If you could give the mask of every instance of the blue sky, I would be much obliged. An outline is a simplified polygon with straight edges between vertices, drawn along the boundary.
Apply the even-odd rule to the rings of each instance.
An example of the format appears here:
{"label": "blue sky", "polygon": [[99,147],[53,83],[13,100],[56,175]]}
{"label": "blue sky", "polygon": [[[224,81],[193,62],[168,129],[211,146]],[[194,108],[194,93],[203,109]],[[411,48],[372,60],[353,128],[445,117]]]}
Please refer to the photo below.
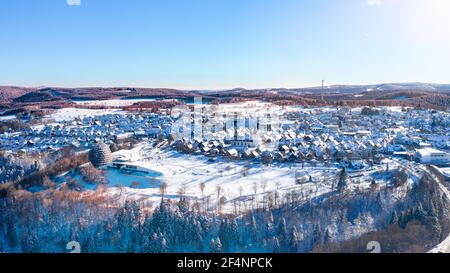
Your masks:
{"label": "blue sky", "polygon": [[169,87],[185,89],[221,89],[237,87],[255,88],[276,87],[298,87],[319,85],[323,78],[327,84],[363,84],[387,82],[407,82],[416,81],[442,83],[450,83],[450,1],[446,0],[128,0],[81,0],[80,5],[68,5],[78,0],[2,0],[0,13],[0,85],[41,86],[118,86]]}

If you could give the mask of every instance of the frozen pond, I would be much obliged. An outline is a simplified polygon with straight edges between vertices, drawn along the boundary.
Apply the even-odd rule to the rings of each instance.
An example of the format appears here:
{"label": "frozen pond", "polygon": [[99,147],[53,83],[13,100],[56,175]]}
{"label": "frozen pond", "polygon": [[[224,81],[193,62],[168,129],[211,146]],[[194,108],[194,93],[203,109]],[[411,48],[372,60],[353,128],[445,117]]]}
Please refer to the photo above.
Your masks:
{"label": "frozen pond", "polygon": [[[106,168],[102,168],[106,182],[106,186],[111,189],[126,188],[130,190],[158,190],[161,184],[162,174],[156,171],[148,170],[147,169],[148,173],[137,172],[133,172],[122,170],[112,169],[104,167]],[[98,188],[98,184],[89,183],[84,180],[79,173],[74,174],[72,173],[67,173],[63,175],[58,177],[55,181],[59,184],[67,182],[72,178],[80,182],[83,188],[89,190],[94,190]],[[35,192],[42,189],[39,187],[34,190]]]}
{"label": "frozen pond", "polygon": [[109,169],[105,169],[105,177],[107,181],[109,187],[123,187],[139,189],[158,188],[160,187],[160,179],[163,174],[153,171],[147,174],[135,172],[131,172],[120,170]]}

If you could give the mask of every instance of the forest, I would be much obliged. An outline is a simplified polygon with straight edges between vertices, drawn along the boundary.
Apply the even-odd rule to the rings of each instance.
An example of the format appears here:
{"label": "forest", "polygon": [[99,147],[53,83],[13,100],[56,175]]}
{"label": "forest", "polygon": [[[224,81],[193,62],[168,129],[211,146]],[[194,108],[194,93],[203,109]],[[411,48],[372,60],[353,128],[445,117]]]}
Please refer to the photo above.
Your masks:
{"label": "forest", "polygon": [[[448,214],[449,201],[442,196],[436,181],[425,175],[416,186],[399,183],[380,191],[371,191],[354,193],[338,191],[329,196],[303,201],[291,195],[282,196],[280,203],[273,207],[257,208],[238,214],[204,211],[198,200],[192,200],[183,195],[177,202],[161,199],[160,205],[155,208],[147,207],[143,201],[130,200],[122,201],[111,199],[104,187],[90,192],[81,192],[71,189],[68,185],[33,193],[29,191],[10,187],[0,199],[0,252],[53,253],[67,252],[66,245],[72,241],[79,242],[83,253],[128,253],[243,252],[287,253],[292,252],[365,252],[366,241],[380,240],[384,252],[423,252],[445,238],[449,231],[449,222],[444,220]],[[392,196],[406,193],[406,197],[394,203]]]}

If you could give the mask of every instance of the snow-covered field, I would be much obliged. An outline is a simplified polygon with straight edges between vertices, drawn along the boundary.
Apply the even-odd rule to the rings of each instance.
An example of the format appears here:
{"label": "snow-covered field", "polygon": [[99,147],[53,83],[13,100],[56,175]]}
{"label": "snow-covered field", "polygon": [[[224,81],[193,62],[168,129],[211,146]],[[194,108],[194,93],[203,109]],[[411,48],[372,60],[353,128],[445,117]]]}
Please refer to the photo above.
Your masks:
{"label": "snow-covered field", "polygon": [[87,106],[95,106],[114,107],[121,107],[133,105],[134,103],[141,102],[148,102],[155,101],[155,99],[111,99],[107,100],[74,100],[73,102],[78,105]]}
{"label": "snow-covered field", "polygon": [[[313,198],[332,191],[332,183],[336,180],[337,174],[340,169],[334,166],[312,166],[308,165],[304,167],[300,164],[292,163],[276,164],[269,166],[254,162],[218,160],[213,162],[203,155],[191,155],[181,154],[177,152],[157,149],[151,150],[147,145],[142,145],[132,150],[124,150],[114,153],[115,157],[128,162],[126,163],[150,171],[150,175],[137,175],[115,170],[106,170],[109,189],[112,194],[120,194],[121,198],[142,200],[149,204],[157,204],[161,199],[160,185],[164,181],[167,185],[165,198],[178,199],[181,192],[192,199],[203,200],[208,199],[213,209],[221,196],[225,197],[226,201],[223,209],[232,212],[237,199],[249,207],[255,202],[260,204],[267,201],[267,196],[276,192],[280,198],[285,194],[295,192],[306,198]],[[370,187],[369,176],[374,173],[384,171],[385,165],[379,165],[363,171],[349,171],[349,177],[352,182],[348,187],[352,190]],[[381,186],[385,181],[381,178],[374,178]],[[395,168],[397,163],[391,160],[390,167]],[[296,180],[300,179],[302,183],[297,185]],[[203,194],[201,187],[204,183]],[[218,187],[221,191],[218,196]],[[138,182],[132,187],[133,182]]]}
{"label": "snow-covered field", "polygon": [[[145,170],[150,171],[148,175],[139,174],[109,169],[106,170],[106,177],[110,194],[119,198],[141,200],[148,204],[156,206],[161,200],[160,184],[164,182],[167,186],[164,197],[177,200],[182,194],[200,202],[208,201],[210,209],[214,209],[221,197],[227,198],[222,210],[232,212],[235,208],[236,201],[239,200],[243,207],[249,208],[255,204],[266,203],[269,195],[277,194],[280,198],[286,194],[294,192],[304,198],[313,198],[331,192],[340,168],[333,165],[326,166],[319,164],[315,166],[295,163],[280,163],[267,166],[257,162],[237,161],[231,161],[219,158],[215,162],[202,155],[189,155],[170,150],[153,149],[149,145],[143,144],[131,150],[122,150],[114,153],[114,157]],[[382,187],[386,184],[385,167],[383,163],[364,170],[349,170],[349,190],[366,189],[371,187],[372,178]],[[404,162],[389,160],[389,166],[393,169],[403,166],[409,168]],[[410,183],[414,183],[418,178],[414,176],[415,167],[411,166],[411,175]],[[204,186],[202,193],[202,183]]]}
{"label": "snow-covered field", "polygon": [[112,114],[115,114],[126,113],[120,110],[108,109],[93,109],[71,108],[62,108],[64,109],[60,109],[49,115],[44,119],[49,120],[53,120],[57,122],[70,121],[79,118],[81,119],[88,116],[96,116]]}
{"label": "snow-covered field", "polygon": [[[129,159],[128,163],[160,174],[160,176],[148,176],[148,188],[145,181],[137,189],[128,187],[130,180],[130,174],[113,170],[107,170],[107,179],[110,184],[111,193],[121,193],[123,198],[130,198],[141,199],[148,203],[159,203],[161,196],[159,185],[164,181],[167,185],[165,197],[177,199],[184,188],[185,195],[195,199],[199,199],[209,196],[211,204],[217,204],[218,198],[218,187],[220,187],[219,197],[225,197],[227,201],[224,207],[225,211],[233,209],[234,200],[239,199],[244,202],[252,200],[256,193],[256,202],[262,202],[268,193],[276,192],[281,196],[294,190],[301,191],[307,196],[311,197],[325,193],[331,190],[331,181],[335,176],[336,168],[322,167],[305,167],[303,170],[300,164],[289,164],[266,166],[259,163],[237,162],[221,160],[210,162],[207,157],[200,155],[186,155],[173,151],[167,151],[155,150],[144,160],[142,156],[143,151],[147,151],[144,145],[132,150],[123,150],[113,154],[122,159]],[[305,183],[300,185],[296,184],[296,177],[305,177]],[[118,184],[126,186],[117,189]],[[201,184],[205,185],[203,194]],[[309,175],[313,180],[309,183]],[[141,177],[141,181],[146,179]]]}
{"label": "snow-covered field", "polygon": [[16,116],[14,115],[8,115],[6,116],[0,116],[0,121],[3,121],[16,119]]}

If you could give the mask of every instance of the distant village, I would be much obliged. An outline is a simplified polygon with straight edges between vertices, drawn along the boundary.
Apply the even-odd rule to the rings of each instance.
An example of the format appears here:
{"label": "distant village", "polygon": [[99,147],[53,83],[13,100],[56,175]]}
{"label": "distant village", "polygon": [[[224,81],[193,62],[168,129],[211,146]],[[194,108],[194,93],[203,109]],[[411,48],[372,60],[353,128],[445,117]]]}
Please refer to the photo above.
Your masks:
{"label": "distant village", "polygon": [[[268,151],[265,144],[277,141],[280,147],[269,151],[277,162],[311,160],[326,161],[332,159],[339,159],[375,161],[383,154],[401,156],[411,159],[420,159],[423,163],[444,164],[449,163],[448,152],[450,145],[449,133],[450,117],[448,113],[429,110],[404,109],[399,111],[393,111],[386,107],[373,110],[367,108],[356,110],[349,108],[334,109],[330,108],[286,112],[279,126],[277,132],[273,132],[272,128],[268,128],[260,138],[254,140],[254,132],[250,129],[252,120],[247,120],[240,127],[235,120],[230,127],[225,123],[222,130],[213,129],[217,139],[206,141],[200,138],[184,139],[175,142],[175,146],[178,150],[191,153],[202,153],[206,155],[225,155],[238,158],[260,158],[263,151]],[[81,150],[90,148],[95,143],[103,142],[107,144],[112,144],[130,139],[169,138],[174,118],[166,114],[144,113],[124,113],[93,116],[74,120],[35,126],[16,132],[6,132],[0,135],[0,146],[2,150],[21,151],[58,149],[64,146],[71,146]],[[261,126],[258,122],[257,129]]]}
{"label": "distant village", "polygon": [[[193,136],[174,139],[171,132],[175,118],[166,113],[126,113],[91,116],[65,121],[32,126],[17,132],[6,132],[0,135],[0,149],[6,151],[21,152],[55,150],[68,146],[80,151],[89,150],[97,143],[104,143],[112,146],[130,141],[143,141],[168,140],[170,147],[180,152],[192,154],[203,154],[212,160],[221,157],[231,160],[244,160],[261,161],[265,164],[290,162],[314,164],[316,162],[337,163],[344,167],[355,169],[363,169],[374,164],[381,164],[386,157],[400,157],[412,161],[439,166],[444,176],[449,177],[448,166],[450,162],[450,114],[434,110],[420,110],[409,108],[390,107],[366,108],[343,108],[292,109],[283,113],[276,125],[264,125],[258,120],[244,117],[242,123],[237,120],[237,113],[233,112],[232,121],[219,126],[213,126],[206,139]],[[266,130],[260,130],[263,125]]]}

